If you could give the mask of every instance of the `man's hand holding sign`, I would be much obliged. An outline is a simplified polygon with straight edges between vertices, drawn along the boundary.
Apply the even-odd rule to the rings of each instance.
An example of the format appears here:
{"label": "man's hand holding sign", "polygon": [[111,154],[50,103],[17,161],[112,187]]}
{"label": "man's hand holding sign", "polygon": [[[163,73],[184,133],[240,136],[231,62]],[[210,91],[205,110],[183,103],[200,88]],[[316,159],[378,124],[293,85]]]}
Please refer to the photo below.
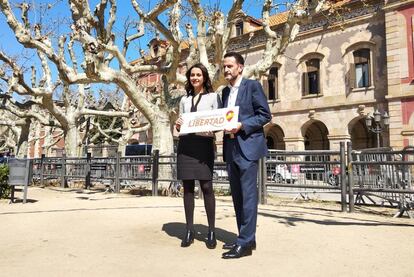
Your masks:
{"label": "man's hand holding sign", "polygon": [[[231,124],[228,124],[224,130],[226,134],[227,133],[236,134],[241,128],[242,127],[242,123],[241,122],[237,122],[237,120]],[[233,111],[229,111],[227,115],[226,113],[226,118],[229,117],[233,117]],[[237,106],[232,108],[237,108],[238,111],[238,107]]]}

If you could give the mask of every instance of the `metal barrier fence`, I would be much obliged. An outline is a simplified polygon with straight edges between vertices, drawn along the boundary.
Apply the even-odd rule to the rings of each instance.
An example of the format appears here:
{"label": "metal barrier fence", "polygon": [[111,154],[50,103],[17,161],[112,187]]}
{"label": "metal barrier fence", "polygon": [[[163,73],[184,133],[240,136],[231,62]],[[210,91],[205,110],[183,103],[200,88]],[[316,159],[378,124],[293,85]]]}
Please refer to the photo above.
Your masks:
{"label": "metal barrier fence", "polygon": [[[86,157],[76,158],[63,156],[50,158],[44,157],[32,160],[32,179],[39,182],[43,185],[47,181],[53,180],[60,183],[61,187],[66,187],[69,182],[77,182],[84,184],[85,188],[89,188],[94,182],[98,182],[107,186],[109,191],[119,192],[121,188],[131,188],[142,182],[150,183],[152,187],[152,195],[158,195],[158,182],[169,183],[177,183],[176,155],[160,156],[158,151],[154,151],[153,156],[129,156],[121,157],[119,153],[114,157],[103,157],[93,158],[89,153]],[[216,161],[213,176],[215,186],[226,186],[228,189],[228,178],[225,163],[221,161]]]}
{"label": "metal barrier fence", "polygon": [[371,149],[351,152],[351,161],[349,165],[350,172],[349,177],[350,181],[349,194],[350,199],[356,199],[350,202],[350,210],[354,211],[354,203],[366,203],[365,198],[375,205],[382,204],[387,201],[391,206],[395,205],[400,209],[395,216],[400,216],[406,211],[410,217],[412,216],[408,211],[414,208],[414,149],[408,148],[401,151],[392,151],[388,149]]}
{"label": "metal barrier fence", "polygon": [[260,203],[267,203],[268,187],[281,187],[300,194],[309,190],[319,190],[336,191],[341,193],[341,207],[344,212],[346,209],[346,193],[345,170],[346,166],[345,153],[345,148],[344,143],[340,143],[340,151],[331,151],[327,150],[321,151],[317,150],[297,151],[289,151],[275,150],[269,151],[269,155],[263,164],[260,176],[263,189],[260,192]]}
{"label": "metal barrier fence", "polygon": [[99,182],[105,184],[110,191],[119,192],[122,187],[131,187],[131,181],[149,181],[154,182],[154,156],[135,156],[121,157],[119,153],[114,157],[106,157],[92,158],[89,153],[86,157],[78,158],[67,157],[63,156],[58,158],[50,158],[44,157],[32,160],[32,180],[39,181],[42,186],[46,180],[54,180],[59,181],[62,187],[66,187],[69,182],[74,182],[78,181],[83,184],[87,188],[91,187],[92,182]]}
{"label": "metal barrier fence", "polygon": [[[339,151],[288,151],[270,150],[267,158],[260,160],[258,179],[259,197],[260,203],[266,203],[269,190],[279,188],[300,194],[315,190],[327,192],[341,193],[341,211],[346,211],[349,203],[349,210],[354,211],[354,199],[356,204],[365,203],[366,198],[374,204],[384,204],[375,201],[374,197],[400,208],[399,214],[414,208],[414,148],[408,148],[401,151],[392,151],[388,149],[374,149],[354,151],[349,143],[345,150],[345,144],[341,141]],[[119,153],[114,157],[102,158],[93,158],[89,155],[83,158],[74,158],[66,157],[33,159],[33,178],[40,181],[43,185],[46,180],[55,179],[64,187],[71,181],[79,180],[84,183],[87,188],[94,182],[104,183],[110,190],[118,192],[123,188],[133,188],[137,183],[148,182],[152,188],[152,195],[158,195],[159,182],[163,186],[177,183],[176,155],[160,156],[158,151],[154,151],[153,156],[133,156],[121,157]],[[213,172],[213,183],[216,188],[229,188],[226,166],[218,155]]]}

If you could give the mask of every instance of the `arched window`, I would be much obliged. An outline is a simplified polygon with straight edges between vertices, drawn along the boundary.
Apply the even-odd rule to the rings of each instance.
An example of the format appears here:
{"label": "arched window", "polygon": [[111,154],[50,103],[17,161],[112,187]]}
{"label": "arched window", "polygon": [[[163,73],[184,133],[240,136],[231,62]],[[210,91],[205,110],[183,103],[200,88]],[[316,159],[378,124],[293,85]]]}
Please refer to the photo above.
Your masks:
{"label": "arched window", "polygon": [[267,85],[268,93],[268,100],[273,100],[278,99],[278,68],[276,67],[272,67],[269,72],[269,74],[267,82],[268,86]]}
{"label": "arched window", "polygon": [[305,62],[306,67],[306,71],[302,74],[302,92],[304,96],[309,95],[316,95],[321,93],[320,78],[320,59],[315,58],[309,60]]}
{"label": "arched window", "polygon": [[370,58],[370,49],[364,48],[353,52],[353,56],[354,62],[351,66],[351,86],[356,88],[360,88],[369,87],[371,84],[370,79],[371,81],[370,69],[371,65]]}
{"label": "arched window", "polygon": [[243,33],[243,21],[240,21],[235,24],[236,36],[241,36]]}

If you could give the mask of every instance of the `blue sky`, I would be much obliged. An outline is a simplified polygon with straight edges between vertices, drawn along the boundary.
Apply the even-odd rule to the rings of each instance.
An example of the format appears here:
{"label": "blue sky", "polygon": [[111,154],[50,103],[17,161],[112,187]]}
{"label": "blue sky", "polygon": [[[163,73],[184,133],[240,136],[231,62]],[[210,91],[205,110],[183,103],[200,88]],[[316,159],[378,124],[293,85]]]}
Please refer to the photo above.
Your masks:
{"label": "blue sky", "polygon": [[[30,11],[30,18],[32,23],[41,23],[49,29],[53,30],[54,33],[68,33],[68,19],[70,18],[70,14],[68,4],[66,0],[54,0],[50,1],[38,0],[28,0],[29,3],[36,7],[36,12]],[[19,45],[10,31],[3,15],[0,15],[0,47],[4,52],[18,54],[22,52],[21,46]],[[138,18],[129,0],[118,0],[117,15],[118,23],[114,26],[114,31],[121,33],[123,28],[122,23],[127,18],[134,20]],[[262,1],[258,1],[246,0],[243,8],[246,13],[260,19]],[[218,6],[223,12],[228,12],[233,1],[231,0],[202,0],[203,4],[211,6]],[[148,41],[149,41],[153,35],[149,34],[141,40],[132,43],[131,48],[139,49],[141,48],[145,49]],[[139,1],[146,10],[155,5],[159,0],[141,0]],[[98,1],[96,0],[91,0],[90,2],[91,7],[94,7]],[[41,10],[46,11],[46,19],[43,19],[41,15],[43,13]],[[53,8],[51,9],[47,9],[47,4],[52,4]]]}
{"label": "blue sky", "polygon": [[[30,9],[29,16],[31,23],[41,23],[45,31],[48,31],[49,36],[54,44],[57,44],[58,35],[69,33],[69,25],[71,21],[70,12],[67,0],[51,0],[47,1],[41,0],[28,0],[29,3],[37,9]],[[18,62],[29,67],[33,63],[38,65],[38,59],[34,51],[24,49],[16,40],[9,28],[3,14],[0,14],[0,49],[9,55],[18,57],[25,56],[27,58]],[[129,0],[117,0],[117,22],[114,26],[114,31],[117,37],[123,33],[123,23],[128,18],[136,21],[138,17]],[[142,49],[146,50],[148,41],[153,38],[153,34],[148,32],[145,37],[131,43],[127,56],[127,60],[133,60],[139,57],[139,50]],[[243,7],[244,12],[256,18],[261,18],[261,9],[263,1],[246,0]],[[229,12],[233,0],[202,0],[203,5],[215,6],[225,13]],[[160,0],[140,0],[138,1],[145,10],[148,10],[158,3]],[[92,9],[94,8],[98,0],[90,0],[89,2]],[[52,66],[53,75],[56,77],[56,71]],[[20,10],[15,10],[18,17],[20,16]],[[163,20],[168,20],[164,14]],[[11,0],[11,4],[17,2]]]}

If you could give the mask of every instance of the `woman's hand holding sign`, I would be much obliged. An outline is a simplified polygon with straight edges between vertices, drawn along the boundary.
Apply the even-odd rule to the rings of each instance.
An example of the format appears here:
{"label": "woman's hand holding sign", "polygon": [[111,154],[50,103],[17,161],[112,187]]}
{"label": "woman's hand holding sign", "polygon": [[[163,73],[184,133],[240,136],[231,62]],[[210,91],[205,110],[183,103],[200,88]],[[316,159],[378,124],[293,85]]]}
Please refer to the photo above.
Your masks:
{"label": "woman's hand holding sign", "polygon": [[181,125],[183,124],[183,120],[181,116],[176,120],[175,125],[175,127],[177,131],[180,131]]}

